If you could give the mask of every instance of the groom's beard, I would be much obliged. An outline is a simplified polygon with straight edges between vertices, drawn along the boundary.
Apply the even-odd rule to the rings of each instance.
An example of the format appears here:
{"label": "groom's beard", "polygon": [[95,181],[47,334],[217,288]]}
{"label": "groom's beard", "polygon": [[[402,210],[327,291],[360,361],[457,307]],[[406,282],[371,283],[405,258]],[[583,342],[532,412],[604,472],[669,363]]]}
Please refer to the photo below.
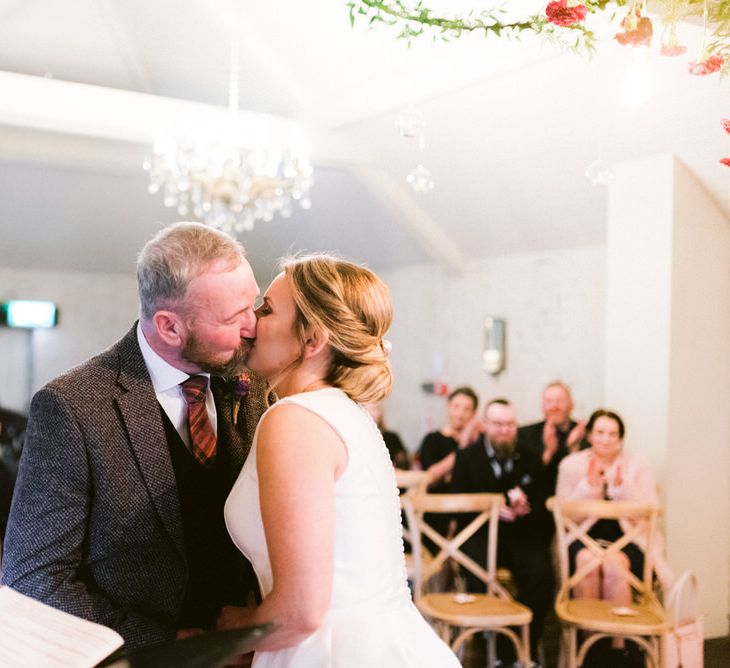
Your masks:
{"label": "groom's beard", "polygon": [[197,366],[202,370],[216,376],[231,378],[239,375],[246,370],[245,361],[250,348],[250,343],[243,338],[239,347],[227,361],[223,360],[208,346],[200,342],[195,333],[191,332],[181,353],[183,359]]}

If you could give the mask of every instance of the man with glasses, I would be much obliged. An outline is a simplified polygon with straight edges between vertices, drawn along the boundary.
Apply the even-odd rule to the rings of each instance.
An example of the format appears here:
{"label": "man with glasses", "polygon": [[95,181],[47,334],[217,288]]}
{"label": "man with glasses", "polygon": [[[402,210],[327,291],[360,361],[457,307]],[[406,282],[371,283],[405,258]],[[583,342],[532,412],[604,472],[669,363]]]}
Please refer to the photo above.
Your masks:
{"label": "man with glasses", "polygon": [[[549,520],[545,506],[546,497],[544,471],[538,455],[532,450],[520,446],[517,439],[517,423],[513,409],[508,400],[500,398],[489,401],[484,410],[484,431],[474,443],[457,453],[452,480],[452,491],[456,493],[503,493],[506,504],[501,513],[498,535],[497,566],[510,569],[517,591],[517,600],[533,610],[533,619],[530,629],[531,653],[534,658],[543,628],[545,617],[552,603],[554,578],[548,542],[545,541],[544,521]],[[484,527],[465,543],[463,551],[478,563],[485,563],[487,548],[487,528]],[[484,591],[484,584],[472,575],[466,572],[467,588],[471,591]],[[472,518],[463,518],[460,522],[464,526]]]}

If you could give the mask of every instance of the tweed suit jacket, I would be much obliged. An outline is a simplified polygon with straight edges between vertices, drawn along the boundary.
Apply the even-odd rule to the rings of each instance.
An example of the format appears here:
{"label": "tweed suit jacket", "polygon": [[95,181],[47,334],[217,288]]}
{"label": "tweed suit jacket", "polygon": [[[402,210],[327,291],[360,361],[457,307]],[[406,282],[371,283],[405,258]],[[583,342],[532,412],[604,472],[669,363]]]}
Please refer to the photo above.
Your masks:
{"label": "tweed suit jacket", "polygon": [[[2,582],[21,592],[73,614],[112,627],[124,637],[127,649],[173,638],[186,587],[187,573],[178,493],[160,409],[136,336],[136,324],[123,339],[102,353],[50,382],[34,396],[6,535]],[[253,377],[251,392],[241,403],[236,427],[232,421],[234,396],[226,393],[227,384],[215,378],[211,384],[218,412],[218,438],[227,440],[233,478],[237,476],[248,453],[258,420],[268,404],[263,380]]]}

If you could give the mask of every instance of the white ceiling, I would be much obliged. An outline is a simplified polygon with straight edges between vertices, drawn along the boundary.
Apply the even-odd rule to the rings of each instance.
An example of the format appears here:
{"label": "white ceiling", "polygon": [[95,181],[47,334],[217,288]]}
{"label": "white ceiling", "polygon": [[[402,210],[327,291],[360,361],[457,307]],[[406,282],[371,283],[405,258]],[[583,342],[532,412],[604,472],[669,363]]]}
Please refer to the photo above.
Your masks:
{"label": "white ceiling", "polygon": [[[656,153],[675,152],[730,217],[730,171],[717,162],[730,154],[730,140],[718,122],[729,115],[727,86],[714,77],[689,77],[684,60],[651,56],[654,95],[646,105],[632,112],[620,100],[619,85],[632,53],[608,40],[591,61],[529,40],[507,42],[470,36],[447,44],[425,38],[408,47],[388,28],[369,31],[363,21],[351,29],[345,0],[210,1],[132,0],[0,0],[0,70],[223,106],[226,105],[230,32],[236,25],[241,45],[240,107],[283,115],[305,124],[312,138],[316,172],[311,211],[297,211],[291,220],[261,224],[243,237],[256,271],[268,277],[276,256],[295,250],[334,250],[377,267],[435,260],[457,267],[466,259],[523,251],[602,243],[604,237],[605,189],[593,187],[582,173],[597,157],[613,164]],[[41,131],[17,122],[0,125],[0,264],[16,266],[130,272],[139,247],[161,224],[179,217],[147,192],[141,162],[147,149],[144,144],[81,136],[72,127]],[[426,118],[426,149],[398,136],[395,114],[413,102]],[[433,173],[437,187],[428,195],[413,193],[403,178],[420,161]],[[680,36],[694,48],[700,41],[699,28],[681,25]],[[9,99],[0,86],[0,115]]]}

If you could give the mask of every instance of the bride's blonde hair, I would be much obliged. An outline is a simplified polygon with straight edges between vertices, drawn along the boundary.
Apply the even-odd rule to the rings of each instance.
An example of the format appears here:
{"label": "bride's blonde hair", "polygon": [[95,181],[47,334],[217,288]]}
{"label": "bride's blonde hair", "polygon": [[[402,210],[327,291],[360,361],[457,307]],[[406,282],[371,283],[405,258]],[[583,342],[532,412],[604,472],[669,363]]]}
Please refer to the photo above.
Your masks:
{"label": "bride's blonde hair", "polygon": [[324,254],[317,254],[282,259],[281,266],[292,292],[297,309],[295,330],[301,342],[305,341],[307,327],[312,327],[327,334],[332,353],[332,363],[325,381],[342,390],[353,400],[362,403],[381,401],[391,392],[392,373],[388,358],[387,344],[383,338],[392,322],[392,307],[388,288],[372,271],[348,261]]}

